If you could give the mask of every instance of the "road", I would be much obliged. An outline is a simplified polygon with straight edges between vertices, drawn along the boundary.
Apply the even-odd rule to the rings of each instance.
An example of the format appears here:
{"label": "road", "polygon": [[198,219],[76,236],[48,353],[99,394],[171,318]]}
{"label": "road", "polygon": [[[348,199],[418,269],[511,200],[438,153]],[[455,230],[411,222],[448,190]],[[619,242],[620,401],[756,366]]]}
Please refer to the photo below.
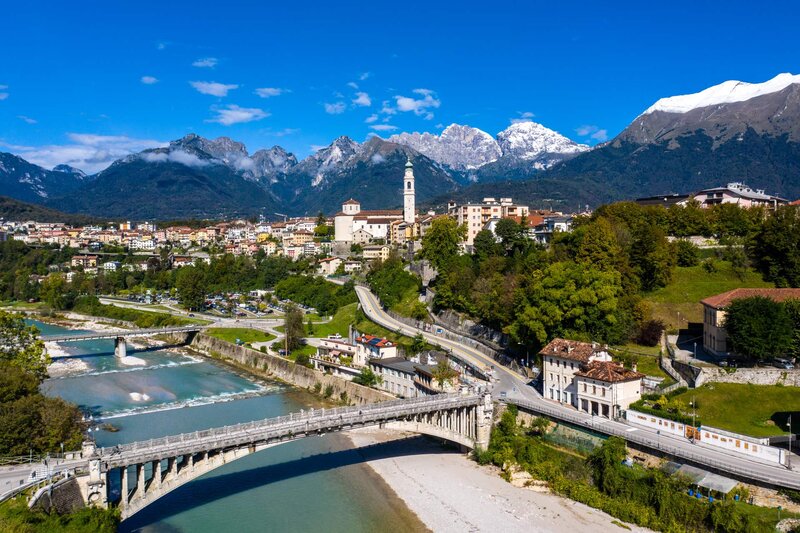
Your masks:
{"label": "road", "polygon": [[[659,433],[653,430],[579,412],[575,409],[545,399],[519,375],[507,368],[500,365],[489,357],[465,344],[449,340],[397,321],[384,312],[376,296],[365,287],[357,286],[356,290],[363,310],[370,319],[382,326],[409,336],[420,334],[430,342],[451,350],[454,356],[484,367],[494,367],[493,397],[517,404],[527,409],[585,427],[604,434],[621,436],[629,441],[731,474],[789,488],[800,489],[800,472],[774,464],[744,457],[738,454],[730,453],[698,443],[694,444],[687,439]],[[800,463],[793,459],[793,464]]]}

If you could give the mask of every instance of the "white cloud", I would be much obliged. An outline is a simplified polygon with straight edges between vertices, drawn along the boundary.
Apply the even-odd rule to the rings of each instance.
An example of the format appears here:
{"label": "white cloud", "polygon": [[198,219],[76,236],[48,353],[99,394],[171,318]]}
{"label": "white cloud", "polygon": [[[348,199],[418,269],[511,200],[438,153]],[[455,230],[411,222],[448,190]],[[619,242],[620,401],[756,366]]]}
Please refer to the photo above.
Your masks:
{"label": "white cloud", "polygon": [[197,60],[192,63],[192,66],[200,68],[211,68],[215,67],[218,63],[218,59],[213,57],[208,57],[206,58],[202,58]]}
{"label": "white cloud", "polygon": [[360,73],[359,80],[362,81],[363,81],[367,79],[371,76],[371,73],[369,72],[365,72],[361,74]]}
{"label": "white cloud", "polygon": [[19,115],[16,117],[28,124],[34,124],[38,123],[38,121],[32,118],[28,117],[24,115]]}
{"label": "white cloud", "polygon": [[383,101],[382,104],[382,109],[381,107],[380,113],[389,115],[393,115],[397,113],[396,109],[392,107],[388,101]]}
{"label": "white cloud", "polygon": [[69,133],[67,137],[71,143],[62,145],[48,145],[33,147],[15,147],[17,154],[28,161],[46,168],[51,168],[60,164],[66,164],[80,169],[90,174],[96,173],[105,168],[116,160],[126,156],[146,149],[166,146],[168,144],[157,140],[132,138],[127,136],[115,136],[79,133]]}
{"label": "white cloud", "polygon": [[369,124],[372,123],[376,122],[378,119],[379,118],[377,114],[371,114],[366,120],[365,118],[365,123]]}
{"label": "white cloud", "polygon": [[312,144],[311,146],[310,144],[310,149],[314,152],[318,152],[318,151],[323,149],[327,147],[327,145],[320,145]]}
{"label": "white cloud", "polygon": [[158,79],[152,76],[142,76],[140,80],[142,84],[150,85],[158,83]]}
{"label": "white cloud", "polygon": [[202,167],[207,166],[209,162],[201,159],[195,155],[182,150],[171,150],[168,152],[149,152],[145,153],[141,156],[145,161],[154,163],[171,162],[182,164],[191,167]]}
{"label": "white cloud", "polygon": [[406,112],[412,112],[416,115],[423,116],[428,120],[432,119],[433,115],[429,108],[438,108],[442,102],[436,96],[434,91],[427,89],[413,89],[414,93],[422,96],[424,98],[418,98],[402,96],[395,96],[396,107],[397,111]]}
{"label": "white cloud", "polygon": [[335,103],[324,103],[325,112],[329,114],[340,114],[344,112],[346,108],[345,104],[342,102],[337,102]]}
{"label": "white cloud", "polygon": [[190,81],[190,85],[196,89],[199,93],[221,97],[226,97],[229,91],[237,89],[239,86],[235,84],[225,84],[214,82]]}
{"label": "white cloud", "polygon": [[367,92],[356,92],[356,98],[352,100],[352,103],[357,106],[370,106],[372,102]]}
{"label": "white cloud", "polygon": [[590,125],[582,125],[575,129],[577,134],[582,137],[588,137],[593,140],[600,142],[604,142],[608,140],[608,132],[606,129],[602,129],[595,125]]}
{"label": "white cloud", "polygon": [[262,98],[268,98],[281,95],[288,90],[280,88],[258,88],[255,90],[255,94]]}
{"label": "white cloud", "polygon": [[445,127],[444,124],[440,123],[438,123],[434,126],[438,129],[443,129]]}
{"label": "white cloud", "polygon": [[211,108],[217,115],[212,119],[207,120],[207,122],[216,122],[227,126],[239,123],[246,123],[261,120],[271,115],[259,108],[243,108],[237,105],[232,104],[219,108]]}
{"label": "white cloud", "polygon": [[352,88],[353,89],[358,89],[359,87],[357,83],[351,81],[347,83],[347,86]]}
{"label": "white cloud", "polygon": [[371,162],[374,164],[379,164],[385,162],[385,158],[380,154],[376,153],[371,158]]}
{"label": "white cloud", "polygon": [[393,131],[397,129],[397,127],[393,125],[387,124],[374,124],[376,125],[371,125],[370,128],[376,131]]}
{"label": "white cloud", "polygon": [[510,119],[510,122],[513,123],[530,122],[535,116],[535,114],[529,111],[524,112],[518,112],[519,116],[514,118]]}
{"label": "white cloud", "polygon": [[167,47],[167,43],[165,42],[157,42],[156,45],[157,50],[163,50]]}
{"label": "white cloud", "polygon": [[298,128],[285,128],[272,134],[277,137],[282,137],[295,134],[300,132],[301,130]]}
{"label": "white cloud", "polygon": [[7,99],[9,95],[10,94],[4,91],[8,89],[8,85],[0,85],[0,101]]}

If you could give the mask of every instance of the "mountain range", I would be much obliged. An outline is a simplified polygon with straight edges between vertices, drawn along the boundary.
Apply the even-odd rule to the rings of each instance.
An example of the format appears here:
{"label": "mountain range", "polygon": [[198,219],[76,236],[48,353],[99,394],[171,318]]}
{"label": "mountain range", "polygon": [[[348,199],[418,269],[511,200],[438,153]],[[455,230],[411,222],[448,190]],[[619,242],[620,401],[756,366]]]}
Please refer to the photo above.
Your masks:
{"label": "mountain range", "polygon": [[375,136],[361,144],[345,136],[302,160],[278,146],[249,153],[243,144],[226,137],[210,140],[191,133],[162,147],[131,154],[93,176],[63,165],[47,171],[12,154],[0,153],[0,187],[7,196],[57,209],[108,217],[155,218],[217,217],[254,215],[334,213],[350,196],[359,199],[365,208],[387,208],[401,205],[403,165],[409,159],[414,163],[418,203],[431,206],[451,199],[477,200],[484,196],[509,196],[535,206],[574,208],[633,197],[688,192],[737,180],[795,200],[800,194],[800,76],[783,74],[758,85],[731,80],[693,94],[662,98],[636,118],[617,137],[592,149],[532,121],[516,122],[495,136],[470,126],[452,124],[439,133],[402,133],[385,139]]}

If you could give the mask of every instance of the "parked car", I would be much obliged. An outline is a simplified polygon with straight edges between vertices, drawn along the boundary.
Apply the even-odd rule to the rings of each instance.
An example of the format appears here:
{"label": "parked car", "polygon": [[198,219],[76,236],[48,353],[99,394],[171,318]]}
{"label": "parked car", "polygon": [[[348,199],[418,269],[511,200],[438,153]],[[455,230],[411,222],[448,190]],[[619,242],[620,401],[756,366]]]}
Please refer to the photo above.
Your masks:
{"label": "parked car", "polygon": [[787,359],[779,358],[775,358],[773,361],[773,366],[783,369],[790,369],[788,370],[794,369],[793,363]]}

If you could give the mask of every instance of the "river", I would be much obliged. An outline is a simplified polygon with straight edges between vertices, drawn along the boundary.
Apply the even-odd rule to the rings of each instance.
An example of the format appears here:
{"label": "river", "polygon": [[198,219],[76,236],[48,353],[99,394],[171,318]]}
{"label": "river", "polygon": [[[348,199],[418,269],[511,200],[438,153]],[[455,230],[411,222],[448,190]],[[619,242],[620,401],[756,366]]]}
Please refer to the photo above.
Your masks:
{"label": "river", "polygon": [[[362,454],[353,448],[347,436],[333,434],[318,438],[308,438],[268,449],[228,464],[174,491],[121,524],[120,531],[165,532],[336,531],[416,531],[425,529],[422,523],[365,463]],[[211,360],[162,350],[128,351],[140,365],[124,365],[113,354],[113,340],[96,340],[62,344],[59,348],[75,358],[56,363],[52,377],[43,383],[42,392],[75,403],[99,421],[108,421],[120,431],[95,431],[95,437],[100,447],[282,415],[314,405],[315,400],[309,394],[275,382],[255,381]],[[61,327],[35,322],[45,335],[66,331]]]}

